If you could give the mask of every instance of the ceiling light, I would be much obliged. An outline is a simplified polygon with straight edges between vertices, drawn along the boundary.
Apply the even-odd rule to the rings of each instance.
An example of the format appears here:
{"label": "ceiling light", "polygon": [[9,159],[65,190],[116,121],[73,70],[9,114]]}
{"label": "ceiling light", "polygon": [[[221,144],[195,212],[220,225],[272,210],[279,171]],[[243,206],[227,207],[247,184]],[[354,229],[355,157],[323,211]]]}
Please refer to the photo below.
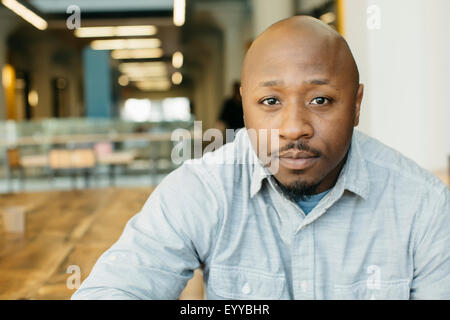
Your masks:
{"label": "ceiling light", "polygon": [[173,21],[174,25],[178,26],[182,26],[185,22],[185,0],[174,0],[173,9]]}
{"label": "ceiling light", "polygon": [[48,25],[46,21],[35,13],[17,1],[15,0],[1,0],[2,4],[7,7],[15,13],[34,26],[38,29],[40,30],[44,30],[46,29]]}
{"label": "ceiling light", "polygon": [[172,83],[176,85],[177,85],[181,84],[182,80],[182,78],[183,78],[181,73],[180,72],[176,72],[172,74]]}
{"label": "ceiling light", "polygon": [[133,49],[152,48],[156,48],[160,47],[161,43],[159,39],[155,38],[151,38],[147,39],[143,38],[137,39],[123,39],[101,40],[94,40],[91,44],[91,48],[95,50],[103,50],[126,49]]}
{"label": "ceiling light", "polygon": [[154,81],[169,81],[167,77],[167,75],[163,76],[152,76],[144,75],[142,76],[137,76],[129,78],[130,82],[137,82]]}
{"label": "ceiling light", "polygon": [[164,80],[150,80],[142,81],[135,83],[136,87],[141,90],[144,91],[164,91],[169,90],[171,86],[170,82],[166,79],[162,79]]}
{"label": "ceiling light", "polygon": [[177,51],[172,56],[172,63],[173,67],[178,69],[182,67],[183,63],[183,54],[181,52]]}
{"label": "ceiling light", "polygon": [[114,59],[142,59],[159,58],[163,56],[163,50],[160,48],[151,48],[149,49],[121,49],[113,50],[111,53],[111,57]]}
{"label": "ceiling light", "polygon": [[147,62],[135,63],[129,62],[131,63],[121,63],[118,68],[122,73],[126,74],[129,78],[144,77],[148,77],[167,76],[167,68],[165,62]]}
{"label": "ceiling light", "polygon": [[157,27],[150,25],[145,26],[115,26],[93,27],[87,27],[79,28],[74,31],[75,36],[80,38],[97,37],[109,37],[132,36],[151,36],[157,34]]}
{"label": "ceiling light", "polygon": [[153,70],[157,69],[161,70],[162,69],[166,70],[166,64],[163,62],[158,62],[160,61],[156,62],[127,62],[119,64],[119,70],[123,72],[127,71],[128,70],[148,70],[153,69]]}
{"label": "ceiling light", "polygon": [[123,72],[126,76],[127,75],[130,80],[133,81],[136,79],[139,79],[153,77],[166,77],[168,72],[164,69],[146,69],[142,70],[134,69],[130,69],[132,70],[127,70]]}
{"label": "ceiling light", "polygon": [[130,80],[130,81],[134,81],[144,79],[158,77],[166,77],[168,73],[164,70],[165,71],[159,70],[152,70],[140,71],[136,70],[134,71],[128,71],[123,74],[127,75]]}
{"label": "ceiling light", "polygon": [[167,73],[163,73],[165,74],[127,74],[127,76],[130,82],[137,82],[149,80],[157,80],[166,79],[167,81]]}

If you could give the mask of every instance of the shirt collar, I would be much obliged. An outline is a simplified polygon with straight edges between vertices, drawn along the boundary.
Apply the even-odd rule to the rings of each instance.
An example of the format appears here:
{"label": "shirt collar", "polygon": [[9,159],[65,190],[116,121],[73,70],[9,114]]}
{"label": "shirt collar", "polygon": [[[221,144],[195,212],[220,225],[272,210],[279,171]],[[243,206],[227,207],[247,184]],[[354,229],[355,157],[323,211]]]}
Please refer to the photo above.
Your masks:
{"label": "shirt collar", "polygon": [[250,198],[253,198],[259,191],[261,189],[263,180],[271,175],[268,169],[264,166],[262,162],[258,157],[251,143],[250,139],[246,133],[245,138],[248,144],[249,155],[250,161],[250,167],[249,169],[252,176],[251,178],[250,191]]}
{"label": "shirt collar", "polygon": [[[357,130],[354,130],[348,156],[345,164],[341,171],[336,184],[334,188],[341,188],[352,192],[360,196],[366,200],[368,196],[370,187],[369,184],[369,177],[367,167],[364,159],[361,155],[359,143],[359,134]],[[252,173],[250,189],[250,197],[253,198],[259,191],[265,178],[271,176],[271,174],[258,158],[249,140],[248,139],[252,166]]]}

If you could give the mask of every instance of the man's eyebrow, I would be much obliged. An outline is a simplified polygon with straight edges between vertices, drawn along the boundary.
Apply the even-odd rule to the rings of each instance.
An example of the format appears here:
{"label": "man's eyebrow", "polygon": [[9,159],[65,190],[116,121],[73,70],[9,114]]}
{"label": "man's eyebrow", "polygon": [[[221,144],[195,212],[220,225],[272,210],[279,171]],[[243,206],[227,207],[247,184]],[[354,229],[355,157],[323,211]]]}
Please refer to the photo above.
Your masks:
{"label": "man's eyebrow", "polygon": [[259,86],[268,87],[280,85],[284,84],[283,83],[283,81],[279,80],[271,80],[267,81],[263,81],[259,83]]}
{"label": "man's eyebrow", "polygon": [[313,79],[311,80],[310,80],[303,82],[307,84],[322,85],[326,85],[330,84],[330,81],[327,79]]}
{"label": "man's eyebrow", "polygon": [[331,82],[329,79],[312,79],[304,82],[305,84],[320,85],[327,85],[334,88],[334,89],[339,91],[340,89],[333,84]]}
{"label": "man's eyebrow", "polygon": [[[283,85],[284,82],[281,80],[270,80],[268,81],[263,81],[259,83],[259,86],[265,87],[269,87]],[[322,85],[331,85],[329,80],[327,79],[313,79],[302,82],[305,84]]]}

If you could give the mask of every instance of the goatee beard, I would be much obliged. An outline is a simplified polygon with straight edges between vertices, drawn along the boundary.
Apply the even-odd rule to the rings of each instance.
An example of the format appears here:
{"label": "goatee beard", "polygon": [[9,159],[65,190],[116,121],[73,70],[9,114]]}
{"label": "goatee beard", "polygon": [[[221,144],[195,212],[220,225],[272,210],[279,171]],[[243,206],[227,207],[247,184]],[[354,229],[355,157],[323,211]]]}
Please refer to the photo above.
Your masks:
{"label": "goatee beard", "polygon": [[309,183],[309,184],[305,181],[296,181],[289,185],[284,185],[280,183],[277,179],[274,179],[280,188],[283,194],[289,199],[297,203],[300,200],[304,201],[304,200],[313,195],[316,194],[316,191],[320,183]]}

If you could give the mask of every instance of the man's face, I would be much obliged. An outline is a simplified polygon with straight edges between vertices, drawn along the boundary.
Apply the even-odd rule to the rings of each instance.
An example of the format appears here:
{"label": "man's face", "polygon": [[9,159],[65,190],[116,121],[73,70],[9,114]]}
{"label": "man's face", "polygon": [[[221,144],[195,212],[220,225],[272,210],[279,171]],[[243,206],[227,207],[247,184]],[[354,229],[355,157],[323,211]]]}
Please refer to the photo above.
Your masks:
{"label": "man's face", "polygon": [[[278,129],[278,147],[267,137],[269,143],[267,156],[279,161],[277,172],[272,172],[280,184],[287,187],[296,185],[315,186],[313,193],[322,192],[333,186],[342,167],[349,147],[354,126],[358,124],[359,108],[362,97],[362,84],[358,87],[349,67],[348,58],[342,55],[343,45],[337,41],[326,39],[308,39],[301,41],[286,34],[258,44],[246,63],[241,90],[243,101],[245,125],[247,129],[254,129],[257,133],[261,129]],[[262,141],[261,137],[252,142],[258,152]]]}

